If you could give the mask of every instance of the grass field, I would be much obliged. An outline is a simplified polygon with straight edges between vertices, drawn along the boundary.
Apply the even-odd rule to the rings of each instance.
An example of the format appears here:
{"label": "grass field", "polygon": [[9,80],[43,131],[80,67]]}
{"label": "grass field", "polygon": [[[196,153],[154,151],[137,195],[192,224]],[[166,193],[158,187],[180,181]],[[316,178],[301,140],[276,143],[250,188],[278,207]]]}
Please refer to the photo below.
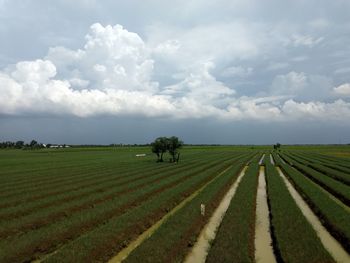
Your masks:
{"label": "grass field", "polygon": [[[149,147],[110,147],[27,150],[0,150],[0,262],[106,262],[125,252],[125,262],[182,262],[191,251],[199,236],[223,198],[244,167],[249,164],[242,178],[216,233],[215,239],[210,241],[206,262],[236,262],[254,262],[254,246],[259,159],[265,154],[263,165],[265,169],[267,199],[269,206],[270,221],[273,250],[278,261],[297,262],[337,262],[332,253],[319,239],[319,234],[301,212],[300,208],[288,191],[284,182],[277,173],[275,166],[279,167],[320,221],[350,259],[350,210],[349,205],[350,195],[350,146],[283,146],[282,150],[273,152],[271,146],[186,146],[181,151],[181,158],[178,164],[168,162],[168,155],[163,163],[156,163],[156,156],[151,154]],[[150,237],[141,240],[140,236],[153,227]],[[201,203],[206,205],[205,215],[201,215]],[[270,152],[274,158],[276,165],[270,163]],[[138,245],[131,249],[129,245],[136,241]],[[135,156],[145,153],[144,158]]]}

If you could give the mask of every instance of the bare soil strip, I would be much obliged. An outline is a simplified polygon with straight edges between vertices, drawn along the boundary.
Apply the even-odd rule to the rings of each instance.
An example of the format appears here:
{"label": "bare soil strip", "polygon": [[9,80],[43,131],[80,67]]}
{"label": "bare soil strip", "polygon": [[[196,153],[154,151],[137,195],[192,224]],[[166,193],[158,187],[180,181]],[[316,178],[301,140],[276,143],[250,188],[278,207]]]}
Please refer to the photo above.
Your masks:
{"label": "bare soil strip", "polygon": [[255,250],[255,256],[256,262],[262,262],[271,263],[276,262],[275,256],[273,252],[272,241],[270,230],[269,210],[267,200],[266,184],[264,167],[261,166],[259,172],[259,179],[257,195],[256,215]]}
{"label": "bare soil strip", "polygon": [[262,163],[265,157],[265,154],[263,154],[259,162],[259,165],[262,165]]}
{"label": "bare soil strip", "polygon": [[322,224],[318,218],[309,207],[292,185],[287,179],[279,167],[276,167],[279,174],[283,179],[291,195],[295,201],[305,217],[308,220],[320,239],[323,245],[326,249],[329,252],[336,262],[350,262],[350,256],[343,248],[339,243],[327,230]]}
{"label": "bare soil strip", "polygon": [[272,155],[270,153],[270,161],[272,165],[275,165],[275,163]]}
{"label": "bare soil strip", "polygon": [[147,230],[140,235],[137,239],[132,242],[125,248],[118,253],[118,254],[108,261],[110,263],[117,263],[121,262],[135,249],[145,240],[151,236],[161,225],[166,220],[180,209],[189,202],[195,197],[211,183],[215,180],[220,176],[229,170],[232,166],[233,165],[231,165],[208,182],[199,189],[192,194],[175,207],[168,213],[164,216],[157,222]]}
{"label": "bare soil strip", "polygon": [[227,210],[239,184],[242,178],[243,177],[248,166],[246,166],[241,172],[237,179],[232,185],[214,212],[206,226],[204,227],[199,236],[198,239],[193,248],[186,258],[184,262],[187,263],[205,263],[211,241],[215,238],[217,230],[220,225],[223,218]]}

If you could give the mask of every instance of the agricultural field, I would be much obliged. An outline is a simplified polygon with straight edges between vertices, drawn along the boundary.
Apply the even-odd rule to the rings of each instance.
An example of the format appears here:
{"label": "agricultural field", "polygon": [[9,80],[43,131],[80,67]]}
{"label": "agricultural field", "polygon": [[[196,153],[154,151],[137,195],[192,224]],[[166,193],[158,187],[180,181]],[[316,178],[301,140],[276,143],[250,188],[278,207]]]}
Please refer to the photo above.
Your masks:
{"label": "agricultural field", "polygon": [[25,150],[0,150],[0,262],[208,262],[350,262],[350,146],[284,146],[276,150],[271,146],[184,146],[179,163],[168,162],[170,156],[165,156],[164,162],[157,162],[149,147],[104,147]]}

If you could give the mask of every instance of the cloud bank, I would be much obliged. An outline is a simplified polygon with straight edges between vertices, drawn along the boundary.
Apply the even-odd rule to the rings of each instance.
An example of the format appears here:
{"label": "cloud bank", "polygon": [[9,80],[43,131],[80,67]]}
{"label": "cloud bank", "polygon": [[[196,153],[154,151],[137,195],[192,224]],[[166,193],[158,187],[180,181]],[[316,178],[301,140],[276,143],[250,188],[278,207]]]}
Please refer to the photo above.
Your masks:
{"label": "cloud bank", "polygon": [[[235,81],[247,81],[255,74],[260,74],[249,62],[274,50],[273,46],[264,34],[255,39],[254,33],[261,29],[261,25],[236,23],[211,26],[197,26],[190,30],[172,29],[168,35],[162,27],[149,27],[150,35],[146,42],[138,33],[131,32],[119,25],[103,25],[94,23],[85,38],[85,44],[79,49],[75,50],[60,46],[50,48],[46,56],[40,59],[29,61],[21,61],[0,71],[0,115],[70,115],[85,117],[104,115],[130,115],[182,119],[215,118],[227,121],[243,120],[284,121],[305,119],[341,121],[350,118],[350,103],[346,100],[350,95],[350,83],[342,83],[336,88],[329,77],[292,70],[287,62],[276,62],[265,68],[266,72],[285,71],[280,74],[276,74],[266,88],[250,95],[235,87]],[[287,49],[291,47],[313,49],[325,41],[324,37],[293,34],[289,39],[274,32],[278,36],[276,41]],[[325,21],[314,21],[312,26],[318,28],[328,26]],[[307,60],[305,56],[294,57],[295,64]],[[232,32],[228,38],[227,32]],[[243,65],[237,65],[238,60]],[[167,80],[161,80],[165,75]]]}

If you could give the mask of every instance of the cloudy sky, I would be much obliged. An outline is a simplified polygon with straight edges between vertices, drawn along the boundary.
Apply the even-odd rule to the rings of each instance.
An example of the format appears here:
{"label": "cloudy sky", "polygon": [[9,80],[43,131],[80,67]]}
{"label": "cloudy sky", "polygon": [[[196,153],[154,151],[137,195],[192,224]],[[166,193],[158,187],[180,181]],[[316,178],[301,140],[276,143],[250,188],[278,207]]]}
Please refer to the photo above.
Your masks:
{"label": "cloudy sky", "polygon": [[263,0],[170,1],[154,0],[137,1],[93,0],[0,0],[0,140],[35,139],[44,142],[71,143],[144,143],[162,135],[177,135],[188,143],[268,144],[278,142],[283,143],[350,143],[350,1],[346,0]]}

